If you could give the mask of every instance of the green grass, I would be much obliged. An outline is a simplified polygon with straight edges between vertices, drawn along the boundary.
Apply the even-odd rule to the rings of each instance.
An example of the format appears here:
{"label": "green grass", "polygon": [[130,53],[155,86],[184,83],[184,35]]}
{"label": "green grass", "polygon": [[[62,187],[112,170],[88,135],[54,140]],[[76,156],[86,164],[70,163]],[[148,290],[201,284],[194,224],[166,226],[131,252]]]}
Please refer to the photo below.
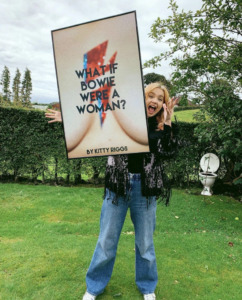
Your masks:
{"label": "green grass", "polygon": [[173,117],[172,116],[172,121],[174,121],[174,116],[176,116],[178,121],[185,122],[195,122],[193,123],[197,122],[194,118],[194,114],[198,112],[200,110],[198,109],[193,109],[195,110],[190,110],[178,111],[176,112],[175,110]]}
{"label": "green grass", "polygon": [[[99,232],[99,216],[102,203],[103,188],[38,186],[15,184],[0,184],[0,300],[26,299],[56,300],[81,299],[85,289],[85,275],[93,253]],[[205,299],[220,300],[242,299],[240,295],[242,283],[241,274],[241,204],[232,198],[220,195],[210,197],[200,196],[201,190],[174,190],[171,205],[167,208],[162,205],[158,205],[156,231],[154,236],[158,267],[159,279],[156,291],[157,299],[172,300]],[[139,300],[143,299],[135,285],[134,278],[134,261],[135,257],[133,227],[129,216],[127,216],[120,240],[113,276],[104,293],[98,299],[103,300],[114,299]]]}

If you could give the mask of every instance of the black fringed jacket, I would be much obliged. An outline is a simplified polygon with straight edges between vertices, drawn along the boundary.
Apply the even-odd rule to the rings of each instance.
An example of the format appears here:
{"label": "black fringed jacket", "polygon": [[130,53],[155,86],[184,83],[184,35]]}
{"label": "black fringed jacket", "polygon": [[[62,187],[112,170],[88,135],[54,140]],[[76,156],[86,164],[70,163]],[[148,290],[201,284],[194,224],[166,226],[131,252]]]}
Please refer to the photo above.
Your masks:
{"label": "black fringed jacket", "polygon": [[[155,117],[148,119],[149,127],[149,144],[151,152],[143,154],[143,168],[141,174],[141,178],[142,194],[147,197],[147,201],[150,196],[156,196],[156,198],[165,201],[166,205],[167,205],[170,199],[171,191],[170,185],[167,177],[164,172],[163,161],[170,158],[174,157],[177,152],[178,144],[178,129],[176,124],[172,124],[172,127],[164,124],[164,130],[160,131],[156,131],[157,125]],[[128,155],[120,155],[116,156],[109,156],[107,162],[105,180],[105,192],[107,188],[116,193],[116,196],[125,196],[127,191],[128,175]],[[117,204],[114,199],[114,204]]]}

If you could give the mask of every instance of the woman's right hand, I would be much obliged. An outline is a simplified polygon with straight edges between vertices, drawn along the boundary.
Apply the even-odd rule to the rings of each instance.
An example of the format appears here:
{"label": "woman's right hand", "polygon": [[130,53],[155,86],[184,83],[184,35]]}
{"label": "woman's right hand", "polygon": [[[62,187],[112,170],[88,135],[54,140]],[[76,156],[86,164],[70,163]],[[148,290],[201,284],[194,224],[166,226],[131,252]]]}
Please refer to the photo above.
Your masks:
{"label": "woman's right hand", "polygon": [[53,119],[49,121],[48,122],[48,123],[61,122],[62,122],[62,116],[60,111],[57,111],[52,109],[48,109],[49,112],[47,112],[45,113],[45,117],[48,118]]}

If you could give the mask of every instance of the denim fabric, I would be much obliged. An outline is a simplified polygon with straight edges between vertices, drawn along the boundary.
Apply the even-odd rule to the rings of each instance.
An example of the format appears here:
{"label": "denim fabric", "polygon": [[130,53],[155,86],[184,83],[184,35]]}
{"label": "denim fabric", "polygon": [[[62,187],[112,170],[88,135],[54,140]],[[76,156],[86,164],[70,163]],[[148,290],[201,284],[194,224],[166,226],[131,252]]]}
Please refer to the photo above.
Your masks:
{"label": "denim fabric", "polygon": [[139,174],[129,174],[129,184],[127,198],[118,197],[118,206],[112,203],[112,199],[115,198],[115,194],[108,190],[105,197],[102,208],[100,220],[100,231],[99,236],[92,260],[86,276],[87,291],[94,295],[98,295],[103,292],[111,277],[115,260],[117,247],[120,235],[127,212],[129,207],[132,221],[134,225],[135,231],[136,277],[136,283],[141,293],[146,294],[153,293],[156,287],[158,278],[155,253],[153,241],[153,234],[155,229],[156,215],[156,202],[155,197],[148,197],[149,205],[147,205],[147,199],[141,195],[141,180]]}

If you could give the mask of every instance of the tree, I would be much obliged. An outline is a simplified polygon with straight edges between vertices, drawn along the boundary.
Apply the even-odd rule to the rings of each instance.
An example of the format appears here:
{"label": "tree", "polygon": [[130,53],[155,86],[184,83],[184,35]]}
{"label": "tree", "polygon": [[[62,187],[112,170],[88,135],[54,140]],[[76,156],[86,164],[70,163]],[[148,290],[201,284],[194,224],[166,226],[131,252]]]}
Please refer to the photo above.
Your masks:
{"label": "tree", "polygon": [[178,91],[189,93],[190,92],[201,101],[207,98],[206,94],[204,90],[213,80],[219,77],[225,78],[232,82],[236,92],[241,86],[242,76],[241,72],[242,68],[242,44],[240,40],[241,34],[241,5],[239,0],[203,0],[203,7],[195,13],[191,11],[179,13],[177,4],[174,0],[170,0],[170,5],[173,15],[164,20],[158,18],[152,26],[150,36],[157,42],[164,41],[169,34],[167,41],[170,47],[170,51],[164,52],[145,63],[145,66],[152,66],[157,67],[163,59],[172,58],[172,65],[175,69],[173,74],[172,81]]}
{"label": "tree", "polygon": [[20,98],[20,90],[21,78],[21,74],[18,68],[17,68],[15,76],[13,82],[12,88],[13,98],[13,102],[18,105],[19,104],[21,103]]}
{"label": "tree", "polygon": [[188,106],[188,100],[186,95],[182,95],[179,101],[179,106]]}
{"label": "tree", "polygon": [[[242,168],[241,158],[242,156],[241,135],[238,130],[242,127],[241,121],[242,113],[241,89],[242,77],[242,47],[241,36],[242,32],[241,25],[241,1],[237,0],[204,0],[201,9],[194,12],[190,11],[186,12],[182,11],[178,13],[178,6],[174,0],[170,0],[170,7],[173,15],[164,20],[157,19],[152,26],[150,36],[157,42],[164,41],[168,35],[166,42],[169,42],[170,50],[159,55],[146,62],[145,66],[156,66],[160,64],[163,59],[171,58],[171,65],[175,68],[172,77],[172,83],[177,92],[181,92],[198,103],[204,103],[205,107],[198,116],[201,123],[196,131],[200,141],[210,140],[214,150],[218,152],[226,163],[227,173],[225,177],[231,181],[241,172]],[[209,117],[207,122],[205,118],[205,112]]]}
{"label": "tree", "polygon": [[166,79],[166,77],[165,76],[152,72],[154,73],[149,73],[145,75],[144,76],[144,84],[147,85],[154,82],[160,82],[164,84],[167,88],[169,91],[169,93],[172,89],[172,85],[170,81]]}
{"label": "tree", "polygon": [[23,82],[22,80],[21,97],[21,101],[23,106],[29,107],[31,103],[32,84],[31,73],[31,72],[27,67],[24,74]]}
{"label": "tree", "polygon": [[3,71],[2,74],[1,80],[2,90],[2,103],[0,104],[7,104],[11,102],[10,95],[11,97],[11,93],[9,88],[10,86],[10,72],[7,66],[5,66]]}

